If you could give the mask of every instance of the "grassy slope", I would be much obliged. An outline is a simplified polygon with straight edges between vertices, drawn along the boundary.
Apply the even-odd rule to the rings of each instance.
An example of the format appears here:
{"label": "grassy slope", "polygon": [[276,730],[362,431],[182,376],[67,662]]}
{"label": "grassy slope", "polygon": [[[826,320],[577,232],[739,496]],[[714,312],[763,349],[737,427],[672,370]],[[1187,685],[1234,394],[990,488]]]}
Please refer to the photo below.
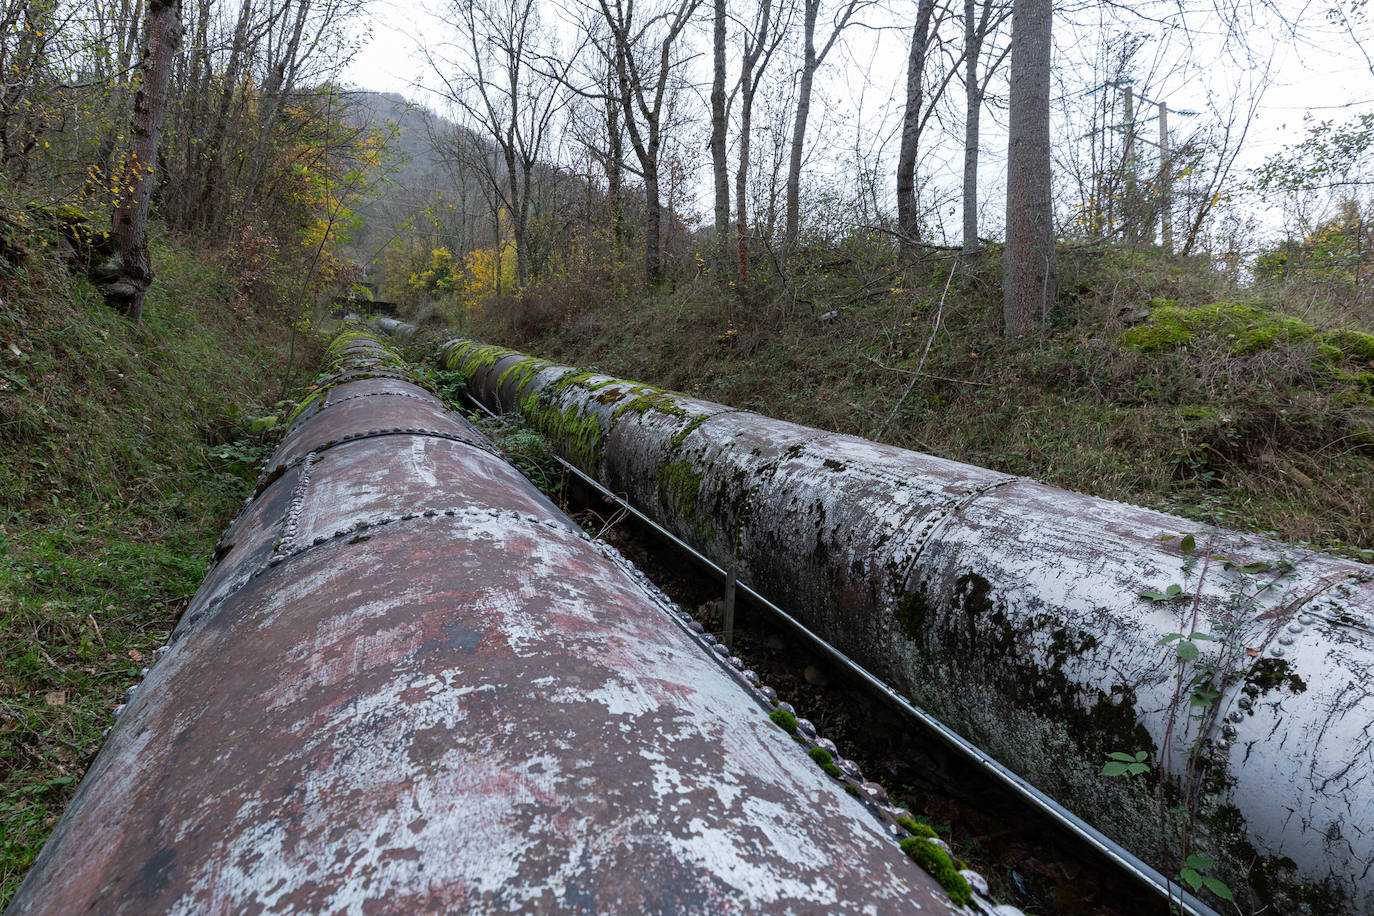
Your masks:
{"label": "grassy slope", "polygon": [[[1001,339],[996,264],[958,271],[946,294],[951,259],[899,273],[843,252],[794,278],[791,289],[778,289],[774,304],[745,313],[704,278],[650,299],[585,305],[560,325],[531,340],[508,341],[544,357],[585,366],[814,426],[878,438],[898,445],[1040,479],[1060,486],[1365,556],[1374,545],[1374,412],[1374,338],[1331,338],[1322,329],[1360,324],[1332,308],[1294,307],[1283,292],[1231,290],[1200,266],[1145,253],[1111,250],[1064,260],[1060,304],[1043,333],[1020,343]],[[818,316],[838,307],[839,317],[824,322]],[[1204,308],[1223,298],[1235,306]],[[1148,320],[1137,313],[1153,303]]]}
{"label": "grassy slope", "polygon": [[[112,712],[203,577],[211,547],[250,486],[251,462],[264,448],[245,428],[252,415],[272,412],[285,376],[288,337],[281,323],[257,317],[236,301],[233,284],[190,249],[163,241],[152,252],[158,274],[141,331],[114,314],[86,281],[67,274],[39,239],[23,270],[0,265],[0,608],[0,905],[6,904],[97,749]],[[296,363],[313,370],[314,355],[297,353]]]}

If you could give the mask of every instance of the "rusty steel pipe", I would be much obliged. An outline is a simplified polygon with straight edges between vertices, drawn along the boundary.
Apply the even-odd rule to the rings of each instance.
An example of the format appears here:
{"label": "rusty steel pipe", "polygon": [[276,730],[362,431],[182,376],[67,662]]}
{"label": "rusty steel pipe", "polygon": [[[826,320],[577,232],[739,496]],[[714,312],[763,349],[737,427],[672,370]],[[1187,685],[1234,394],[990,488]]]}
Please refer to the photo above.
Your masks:
{"label": "rusty steel pipe", "polygon": [[379,316],[372,317],[371,322],[380,330],[390,335],[403,338],[413,336],[418,330],[415,325],[385,316]]}
{"label": "rusty steel pipe", "polygon": [[[445,346],[445,364],[467,375],[472,394],[497,412],[519,412],[569,460],[718,564],[737,563],[740,578],[982,749],[1166,874],[1177,874],[1180,846],[1217,862],[1210,872],[1241,897],[1284,914],[1374,913],[1374,567],[849,436],[830,433],[460,339]],[[1131,780],[1100,776],[1106,753],[1148,751],[1152,773]]]}
{"label": "rusty steel pipe", "polygon": [[[405,376],[406,370],[374,341],[356,333],[338,340],[326,386],[300,410],[265,469],[257,492],[226,532],[210,572],[144,681],[133,691],[84,781],[7,911],[12,914],[131,913],[699,912],[895,912],[957,910],[943,887],[898,849],[893,816],[876,787],[846,776],[853,797],[806,756],[814,729],[795,740],[767,718],[769,693],[611,549],[590,539],[504,460],[478,432]],[[1007,913],[979,896],[976,911]]]}

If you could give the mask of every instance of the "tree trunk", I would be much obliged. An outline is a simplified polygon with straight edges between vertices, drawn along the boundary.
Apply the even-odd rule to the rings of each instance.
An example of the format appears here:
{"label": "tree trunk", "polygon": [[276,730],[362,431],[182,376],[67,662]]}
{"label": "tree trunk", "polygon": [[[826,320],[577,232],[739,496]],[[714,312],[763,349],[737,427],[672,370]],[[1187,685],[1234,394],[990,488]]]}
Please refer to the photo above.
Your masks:
{"label": "tree trunk", "polygon": [[599,6],[611,31],[614,48],[609,60],[615,67],[617,96],[626,129],[639,164],[645,192],[645,279],[649,286],[657,285],[662,274],[661,228],[662,218],[659,183],[659,159],[662,141],[662,114],[665,97],[669,90],[672,46],[690,21],[701,0],[677,0],[656,48],[657,68],[649,71],[653,79],[646,78],[645,65],[654,66],[651,62],[636,57],[636,41],[631,38],[635,31],[631,14],[617,3],[614,11],[606,0],[600,0]]}
{"label": "tree trunk", "polygon": [[906,98],[896,178],[897,213],[901,247],[904,252],[909,252],[920,233],[915,184],[915,168],[923,119],[922,115],[924,106],[923,78],[930,35],[930,23],[934,8],[934,0],[920,0],[909,52],[906,91]]}
{"label": "tree trunk", "polygon": [[214,75],[209,44],[211,0],[197,0],[196,26],[192,34],[189,58],[186,62],[188,74],[186,88],[180,109],[179,128],[182,150],[176,176],[168,176],[168,183],[176,198],[175,206],[169,201],[164,202],[165,217],[182,229],[190,228],[195,197],[194,182],[201,159],[205,155],[203,133],[210,104]]}
{"label": "tree trunk", "polygon": [[727,113],[725,88],[726,70],[726,0],[714,0],[713,79],[711,94],[711,108],[712,128],[710,141],[715,193],[715,234],[713,259],[718,280],[724,282],[727,275],[726,251],[728,246],[730,213],[730,194],[726,154]]}
{"label": "tree trunk", "polygon": [[756,21],[757,27],[751,40],[749,30],[744,28],[743,50],[739,84],[741,107],[739,142],[739,166],[736,175],[736,234],[737,256],[737,290],[742,295],[747,288],[749,271],[748,230],[749,225],[747,197],[751,150],[752,112],[757,83],[779,41],[772,27],[772,0],[761,0]]}
{"label": "tree trunk", "polygon": [[249,161],[249,180],[246,186],[242,212],[251,211],[269,160],[270,143],[284,100],[294,89],[296,72],[299,62],[298,57],[303,31],[311,5],[311,0],[299,0],[290,38],[280,60],[270,73],[262,94],[262,114],[257,141]]}
{"label": "tree trunk", "polygon": [[748,284],[749,258],[747,241],[748,225],[747,202],[747,188],[750,152],[752,109],[754,90],[752,76],[747,70],[741,77],[741,108],[739,165],[736,175],[736,190],[737,282],[742,291]]}
{"label": "tree trunk", "polygon": [[517,281],[521,289],[525,288],[530,282],[531,271],[528,230],[531,201],[531,190],[533,162],[526,160],[522,163],[521,174],[521,190],[516,199],[518,203],[513,218],[513,233],[515,237],[517,262]]}
{"label": "tree trunk", "polygon": [[799,234],[799,210],[800,176],[804,145],[814,74],[818,64],[814,41],[816,21],[821,0],[804,0],[804,53],[799,85],[797,109],[794,120],[786,189],[786,209],[784,235],[784,246],[789,252],[795,248]]}
{"label": "tree trunk", "polygon": [[[0,78],[9,82],[0,82],[0,163],[22,183],[26,178],[29,165],[27,157],[37,143],[36,132],[32,125],[33,109],[28,98],[44,65],[45,32],[50,35],[54,27],[44,16],[51,12],[38,2],[28,2],[23,5],[14,25],[16,50],[0,74]],[[17,26],[20,18],[24,23],[22,30]],[[10,36],[6,36],[5,46],[9,45]]]}
{"label": "tree trunk", "polygon": [[1007,191],[1003,302],[1005,333],[1018,335],[1045,317],[1057,293],[1054,265],[1049,124],[1049,101],[1052,18],[1052,0],[1014,0],[1011,60]]}
{"label": "tree trunk", "polygon": [[228,61],[223,78],[220,100],[209,138],[201,152],[205,167],[197,202],[188,212],[187,223],[199,222],[206,231],[213,229],[213,214],[220,210],[216,202],[228,152],[225,140],[228,134],[235,92],[243,62],[248,55],[247,36],[253,13],[252,0],[243,0],[236,23]]}
{"label": "tree trunk", "polygon": [[[508,130],[505,140],[500,146],[507,172],[508,190],[507,199],[512,234],[516,250],[517,282],[522,287],[526,285],[528,267],[525,255],[525,206],[517,166],[513,130]],[[500,251],[502,242],[498,231],[497,247]]]}
{"label": "tree trunk", "polygon": [[964,9],[965,39],[965,77],[966,109],[962,204],[963,248],[967,254],[978,250],[978,191],[977,187],[981,112],[983,89],[978,76],[978,63],[981,56],[984,35],[976,20],[977,0],[965,0]]}
{"label": "tree trunk", "polygon": [[145,296],[153,278],[147,247],[147,231],[151,194],[155,181],[155,166],[170,77],[182,31],[180,0],[148,0],[147,27],[142,55],[143,79],[136,97],[131,125],[129,148],[120,183],[121,192],[115,208],[112,228],[117,250],[115,261],[100,266],[98,278],[107,302],[137,323],[141,321]]}
{"label": "tree trunk", "polygon": [[656,168],[646,168],[643,176],[645,188],[645,210],[644,221],[645,243],[645,279],[647,287],[654,288],[659,282],[662,275],[662,260],[660,239],[662,213],[658,177]]}
{"label": "tree trunk", "polygon": [[624,221],[623,183],[624,155],[622,130],[619,121],[618,101],[610,101],[606,108],[606,122],[608,142],[608,150],[605,167],[607,182],[607,192],[610,199],[612,219],[612,234],[618,258],[622,247],[628,243],[626,227]]}

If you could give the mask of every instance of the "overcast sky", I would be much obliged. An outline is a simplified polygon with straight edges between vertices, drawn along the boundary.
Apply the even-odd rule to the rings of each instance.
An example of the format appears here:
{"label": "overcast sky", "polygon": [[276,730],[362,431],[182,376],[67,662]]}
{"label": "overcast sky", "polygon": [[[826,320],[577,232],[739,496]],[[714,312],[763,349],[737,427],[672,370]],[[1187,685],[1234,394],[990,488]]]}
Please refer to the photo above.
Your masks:
{"label": "overcast sky", "polygon": [[[1286,32],[1278,18],[1258,9],[1246,30],[1246,53],[1238,53],[1236,42],[1227,43],[1219,16],[1197,13],[1183,21],[1168,3],[1133,3],[1128,13],[1085,4],[1056,18],[1056,59],[1063,90],[1071,95],[1092,85],[1087,60],[1102,35],[1127,29],[1152,36],[1139,58],[1145,70],[1156,71],[1146,91],[1174,111],[1199,111],[1199,117],[1264,88],[1239,164],[1249,166],[1304,136],[1304,117],[1343,119],[1374,108],[1374,72],[1354,41],[1324,18],[1322,8],[1350,0],[1322,0],[1312,3],[1278,0],[1283,15],[1303,29],[1296,37]],[[868,28],[850,30],[845,45],[830,56],[817,83],[821,103],[813,111],[809,172],[840,177],[852,170],[856,156],[871,156],[876,168],[887,169],[896,154],[895,129],[901,112],[907,33],[917,0],[891,0],[867,12]],[[443,110],[438,81],[430,70],[421,43],[434,48],[446,38],[445,0],[370,0],[369,36],[345,72],[345,81],[362,88],[400,93],[413,101]],[[986,111],[982,158],[985,210],[995,227],[1005,143],[999,110]],[[945,184],[957,187],[963,129],[952,114],[929,142],[923,168]],[[1181,136],[1195,121],[1171,114],[1171,134]],[[1364,44],[1374,52],[1374,34]],[[701,131],[707,130],[703,103]],[[703,30],[696,41],[710,40]],[[957,217],[948,226],[957,232]]]}

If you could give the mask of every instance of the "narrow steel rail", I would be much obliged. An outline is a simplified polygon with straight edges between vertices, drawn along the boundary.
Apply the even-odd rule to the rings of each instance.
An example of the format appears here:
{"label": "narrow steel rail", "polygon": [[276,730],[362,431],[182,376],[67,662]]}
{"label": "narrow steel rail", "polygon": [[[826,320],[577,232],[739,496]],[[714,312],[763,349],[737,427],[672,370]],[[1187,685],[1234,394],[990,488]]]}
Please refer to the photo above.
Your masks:
{"label": "narrow steel rail", "polygon": [[[851,658],[720,564],[716,563],[623,498],[560,456],[553,455],[558,464],[588,486],[621,507],[727,584],[733,577],[735,587],[763,607],[872,690],[913,719],[962,758],[1110,862],[1165,902],[1181,907],[1189,916],[1220,916],[1218,912],[1174,882],[951,729]],[[468,392],[467,399],[494,419],[500,416]]]}
{"label": "narrow steel rail", "polygon": [[822,770],[813,754],[824,742],[736,657],[607,544],[595,541],[497,453],[478,430],[407,376],[408,368],[370,336],[354,331],[335,340],[330,370],[294,417],[244,508],[223,535],[203,583],[140,684],[131,688],[106,741],[7,911],[19,914],[555,912],[564,913],[899,913],[962,910],[984,916],[1018,916],[979,893],[976,873],[960,872],[931,839],[909,835],[880,788],[843,759]]}
{"label": "narrow steel rail", "polygon": [[[557,453],[722,568],[729,568],[833,646],[1158,871],[1173,872],[1184,846],[1212,861],[1197,895],[1216,907],[1228,886],[1244,905],[1297,916],[1374,913],[1374,735],[1367,727],[1374,714],[1374,567],[1306,547],[1053,487],[1030,479],[799,424],[461,338],[444,345],[445,367],[463,372],[475,397],[498,412],[517,413],[549,439]],[[1102,778],[1104,753],[1145,750],[1152,776],[1127,782]],[[1188,810],[1159,831],[1160,812],[1176,791],[1189,800]],[[1199,676],[1216,694],[1195,709],[1190,682]]]}

